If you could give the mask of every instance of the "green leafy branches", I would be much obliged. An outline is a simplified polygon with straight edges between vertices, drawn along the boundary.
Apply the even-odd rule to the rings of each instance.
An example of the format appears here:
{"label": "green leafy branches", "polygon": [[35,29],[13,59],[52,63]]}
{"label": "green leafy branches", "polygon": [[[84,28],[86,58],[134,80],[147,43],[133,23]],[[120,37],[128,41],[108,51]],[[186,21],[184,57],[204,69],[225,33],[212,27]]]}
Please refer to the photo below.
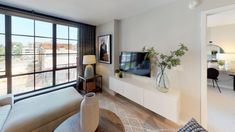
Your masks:
{"label": "green leafy branches", "polygon": [[155,47],[148,48],[148,49],[144,46],[142,50],[142,51],[147,52],[146,57],[145,55],[145,59],[150,58],[152,58],[157,57],[158,53],[157,52],[154,48]]}
{"label": "green leafy branches", "polygon": [[171,68],[176,66],[179,65],[180,65],[180,57],[182,57],[188,50],[188,48],[182,43],[181,44],[180,42],[179,49],[170,52],[170,55],[160,54],[152,47],[150,48],[143,47],[143,51],[147,53],[145,57],[145,59],[148,58],[157,57],[157,59],[155,63],[162,69],[160,70],[165,70],[165,68],[171,69]]}

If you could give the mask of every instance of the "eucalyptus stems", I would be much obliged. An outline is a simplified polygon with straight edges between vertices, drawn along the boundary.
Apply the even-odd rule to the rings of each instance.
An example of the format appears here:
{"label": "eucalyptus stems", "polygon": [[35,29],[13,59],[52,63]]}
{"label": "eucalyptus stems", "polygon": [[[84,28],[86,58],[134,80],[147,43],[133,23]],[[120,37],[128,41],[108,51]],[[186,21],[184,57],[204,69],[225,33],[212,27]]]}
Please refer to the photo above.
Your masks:
{"label": "eucalyptus stems", "polygon": [[166,89],[166,86],[165,81],[163,75],[166,68],[169,69],[178,65],[180,65],[180,59],[184,54],[185,56],[186,51],[188,51],[188,48],[182,43],[181,42],[178,49],[174,51],[170,51],[170,54],[168,55],[160,53],[157,52],[154,48],[154,47],[149,48],[143,47],[143,51],[147,53],[145,57],[145,59],[148,58],[157,58],[157,59],[154,63],[159,67],[161,71],[160,75],[157,76],[161,77],[157,80],[159,81],[163,81],[163,84]]}

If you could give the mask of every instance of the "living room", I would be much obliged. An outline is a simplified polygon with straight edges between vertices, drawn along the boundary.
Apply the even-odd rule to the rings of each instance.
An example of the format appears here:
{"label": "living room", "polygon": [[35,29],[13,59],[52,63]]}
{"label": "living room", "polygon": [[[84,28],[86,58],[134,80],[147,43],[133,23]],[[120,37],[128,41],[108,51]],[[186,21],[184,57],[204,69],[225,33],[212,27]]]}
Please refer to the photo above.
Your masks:
{"label": "living room", "polygon": [[[200,126],[202,131],[208,130],[207,121],[206,76],[206,59],[202,57],[205,53],[206,42],[204,40],[206,36],[204,32],[205,14],[212,10],[224,10],[228,8],[234,8],[234,0],[164,0],[136,1],[132,0],[112,1],[105,0],[99,1],[86,1],[82,0],[56,1],[10,0],[6,1],[0,0],[0,95],[0,99],[7,96],[2,104],[0,100],[0,109],[5,103],[12,104],[6,108],[10,111],[2,122],[1,131],[70,131],[69,124],[74,122],[68,119],[78,118],[78,113],[82,113],[84,98],[94,95],[98,98],[99,106],[94,105],[93,109],[98,108],[100,116],[105,116],[108,113],[114,115],[118,125],[100,126],[105,131],[115,128],[120,131],[194,131],[191,129],[180,129],[188,122],[198,122],[196,129]],[[165,66],[162,77],[169,81],[162,91],[158,86],[158,76],[161,66]],[[128,56],[142,56],[141,62],[137,61],[134,71],[128,70],[132,62],[126,62]],[[142,75],[143,70],[136,73],[135,69],[145,70],[148,66],[148,75]],[[88,110],[93,117],[89,119],[95,122],[96,113]],[[161,55],[169,58],[168,65],[161,59]],[[158,59],[153,61],[151,57],[145,57],[151,53]],[[75,125],[77,130],[85,124],[82,120],[80,125]],[[88,81],[90,75],[96,81]],[[34,121],[35,125],[31,125],[29,120]],[[95,90],[96,95],[91,93],[96,88],[99,92]],[[42,111],[37,112],[31,107]],[[100,117],[98,124],[102,122]],[[72,99],[67,99],[67,95]],[[24,110],[23,114],[18,114]],[[45,113],[46,109],[50,112]]]}

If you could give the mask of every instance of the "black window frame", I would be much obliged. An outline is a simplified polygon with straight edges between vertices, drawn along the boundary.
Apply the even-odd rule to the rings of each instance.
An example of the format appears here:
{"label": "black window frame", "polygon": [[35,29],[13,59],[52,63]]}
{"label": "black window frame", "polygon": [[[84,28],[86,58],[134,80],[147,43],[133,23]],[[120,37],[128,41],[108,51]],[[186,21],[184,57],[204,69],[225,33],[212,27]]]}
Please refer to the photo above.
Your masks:
{"label": "black window frame", "polygon": [[[77,50],[77,57],[79,54],[79,46],[80,40],[79,27],[82,26],[88,26],[95,27],[95,26],[78,22],[65,19],[52,16],[34,12],[35,11],[30,11],[17,8],[4,5],[0,4],[0,14],[6,15],[5,16],[5,52],[5,61],[6,69],[5,74],[4,76],[0,76],[0,78],[6,78],[7,80],[7,92],[8,94],[12,93],[12,78],[14,77],[26,75],[30,75],[34,74],[34,76],[39,73],[50,72],[52,72],[52,86],[43,88],[41,89],[35,89],[35,80],[34,83],[34,90],[32,91],[28,91],[24,93],[20,93],[16,95],[21,95],[23,94],[32,92],[57,86],[55,82],[56,82],[56,71],[59,70],[67,69],[69,74],[70,69],[74,69],[75,67],[77,70],[77,65],[75,66],[69,66],[70,60],[69,62],[69,57],[70,53],[69,52],[68,55],[68,67],[64,68],[57,68],[56,65],[56,25],[58,24],[65,25],[69,27],[74,27],[78,29]],[[53,51],[52,55],[53,59],[52,65],[53,63],[52,70],[40,71],[35,71],[32,73],[26,73],[22,74],[12,75],[12,69],[11,71],[12,65],[12,45],[11,47],[12,37],[11,16],[15,16],[20,17],[32,19],[34,20],[34,29],[35,27],[35,20],[52,23],[52,45]],[[62,85],[67,83],[76,82],[74,81],[70,81],[70,75],[68,75],[68,82],[58,85]],[[36,36],[34,33],[34,40],[35,38],[36,37],[43,37],[41,36]],[[73,40],[68,38],[68,43],[69,45],[69,40]],[[34,41],[34,47],[35,45],[35,39]],[[34,53],[34,58],[35,56],[35,51]],[[35,64],[34,62],[34,66],[35,68]],[[69,30],[68,33],[69,35]]]}

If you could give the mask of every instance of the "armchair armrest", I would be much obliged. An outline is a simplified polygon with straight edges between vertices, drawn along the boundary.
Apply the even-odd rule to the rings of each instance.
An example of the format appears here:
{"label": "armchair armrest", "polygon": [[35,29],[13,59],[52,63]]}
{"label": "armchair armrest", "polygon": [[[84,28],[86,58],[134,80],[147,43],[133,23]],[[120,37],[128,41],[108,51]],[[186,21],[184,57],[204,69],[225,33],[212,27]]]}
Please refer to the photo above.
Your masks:
{"label": "armchair armrest", "polygon": [[9,95],[0,96],[0,106],[7,105],[12,105],[13,103],[13,98],[12,94],[7,94]]}

